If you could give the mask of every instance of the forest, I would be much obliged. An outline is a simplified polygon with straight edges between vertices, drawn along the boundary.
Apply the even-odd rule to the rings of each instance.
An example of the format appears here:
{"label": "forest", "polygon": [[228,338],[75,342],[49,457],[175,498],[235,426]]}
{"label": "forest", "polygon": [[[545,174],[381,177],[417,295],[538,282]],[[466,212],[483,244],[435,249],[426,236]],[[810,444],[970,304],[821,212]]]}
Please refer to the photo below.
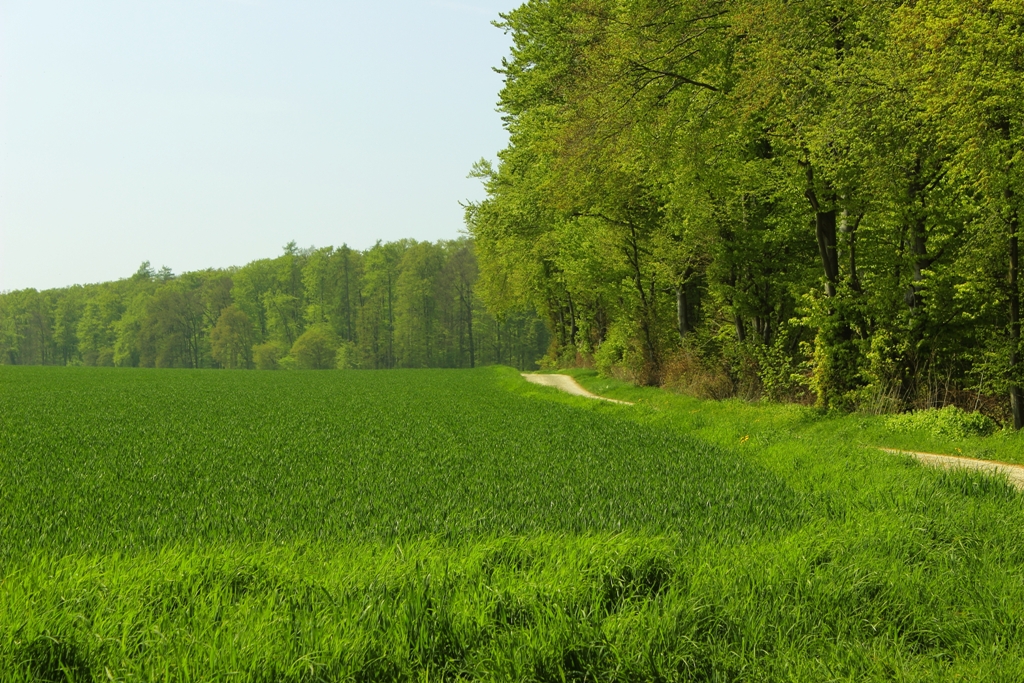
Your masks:
{"label": "forest", "polygon": [[531,311],[519,310],[489,316],[475,293],[477,266],[470,239],[433,243],[408,240],[378,244],[365,251],[336,247],[300,249],[290,242],[278,258],[258,260],[239,268],[173,274],[169,269],[154,270],[147,261],[131,277],[113,282],[42,291],[30,289],[0,294],[0,365],[69,365],[178,368],[289,369],[464,367],[497,363],[531,369],[548,348],[546,328]]}
{"label": "forest", "polygon": [[480,265],[479,295],[493,313],[532,306],[549,322],[552,362],[568,365],[593,363],[604,372],[712,398],[735,396],[814,403],[826,409],[890,412],[950,404],[984,412],[1019,429],[1023,422],[1019,255],[1024,167],[1024,3],[1020,0],[724,0],[535,0],[503,15],[498,24],[513,40],[499,105],[511,140],[495,164],[481,160],[473,171],[486,185],[487,197],[466,210]]}
{"label": "forest", "polygon": [[242,368],[335,367],[462,367],[498,362],[524,368],[584,366],[644,385],[665,386],[700,397],[794,401],[842,411],[896,412],[949,405],[982,412],[1017,429],[1024,425],[1024,362],[1021,350],[1019,248],[1024,174],[1024,0],[807,0],[531,0],[494,23],[511,38],[511,53],[497,69],[505,77],[498,101],[510,142],[494,162],[480,160],[471,171],[486,188],[486,199],[466,204],[467,238],[435,244],[401,240],[365,250],[286,248],[284,254],[235,269],[174,275],[144,265],[133,277],[117,282],[42,292],[27,290],[0,295],[0,363]]}

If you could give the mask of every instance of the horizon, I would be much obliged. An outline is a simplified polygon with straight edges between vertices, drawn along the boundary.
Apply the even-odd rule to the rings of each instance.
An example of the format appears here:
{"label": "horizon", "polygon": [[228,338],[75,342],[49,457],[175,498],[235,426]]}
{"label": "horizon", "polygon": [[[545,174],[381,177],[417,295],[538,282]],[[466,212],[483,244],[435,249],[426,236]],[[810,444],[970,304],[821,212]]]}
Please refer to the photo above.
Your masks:
{"label": "horizon", "polygon": [[453,237],[445,238],[418,240],[411,238],[399,238],[387,241],[379,240],[365,248],[356,248],[346,243],[302,246],[292,240],[278,248],[278,252],[272,255],[258,256],[243,263],[193,268],[177,271],[164,264],[155,263],[148,259],[142,261],[128,274],[118,275],[109,279],[84,282],[77,282],[45,288],[27,287],[16,289],[0,289],[0,296],[15,292],[33,290],[41,292],[63,290],[75,287],[84,287],[97,286],[131,279],[144,267],[148,266],[155,278],[165,267],[169,272],[169,278],[175,278],[192,273],[229,271],[241,269],[254,262],[267,259],[272,260],[284,255],[289,246],[294,246],[299,254],[309,253],[328,248],[336,250],[345,247],[359,253],[365,253],[378,244],[387,244],[404,240],[410,240],[435,244],[443,242],[451,242],[472,238],[463,231]]}

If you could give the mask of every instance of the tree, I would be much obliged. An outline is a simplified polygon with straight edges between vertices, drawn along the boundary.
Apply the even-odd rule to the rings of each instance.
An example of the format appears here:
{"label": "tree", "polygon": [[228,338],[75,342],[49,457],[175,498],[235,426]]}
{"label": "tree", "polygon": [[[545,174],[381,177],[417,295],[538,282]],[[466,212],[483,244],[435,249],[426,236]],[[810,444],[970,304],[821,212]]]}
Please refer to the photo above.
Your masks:
{"label": "tree", "polygon": [[478,275],[477,264],[471,241],[460,240],[447,244],[448,253],[438,284],[438,298],[446,328],[447,346],[451,355],[449,364],[455,367],[462,367],[467,364],[471,368],[476,366],[476,341],[474,337],[474,321],[477,301],[475,293],[475,286]]}
{"label": "tree", "polygon": [[[545,337],[536,333],[537,318],[530,310],[504,315],[499,323],[484,310],[477,292],[477,272],[472,240],[462,239],[450,242],[418,243],[410,240],[378,245],[364,253],[346,247],[300,250],[290,243],[280,257],[255,261],[237,269],[196,271],[174,276],[167,268],[157,272],[146,262],[130,277],[113,282],[39,292],[30,289],[0,295],[0,362],[29,364],[70,363],[154,367],[253,367],[269,369],[325,364],[322,360],[309,361],[303,348],[314,335],[295,348],[296,341],[313,326],[332,333],[336,367],[465,367],[499,361],[530,368],[544,351]],[[493,336],[494,345],[481,346],[477,339],[477,325]],[[303,361],[290,353],[303,351]]]}
{"label": "tree", "polygon": [[139,334],[140,338],[140,365],[152,367],[182,367],[197,368],[201,367],[205,330],[204,324],[206,312],[203,302],[201,289],[194,287],[197,279],[175,279],[157,288],[147,305],[146,317]]}
{"label": "tree", "polygon": [[223,367],[228,369],[251,368],[253,363],[253,326],[247,315],[235,305],[231,304],[221,310],[217,323],[210,332],[211,351],[213,359]]}
{"label": "tree", "polygon": [[334,369],[339,341],[331,329],[324,324],[311,326],[297,339],[291,350],[291,356],[295,358],[296,366],[301,369],[320,370]]}
{"label": "tree", "polygon": [[426,242],[411,242],[402,255],[400,272],[395,283],[394,330],[396,364],[400,367],[431,367],[438,365],[441,327],[438,318],[439,311],[437,289],[446,254],[443,245]]}
{"label": "tree", "polygon": [[121,296],[111,287],[93,287],[75,331],[84,365],[110,366],[114,364],[114,347],[116,340],[115,324],[121,317],[124,311],[124,306]]}
{"label": "tree", "polygon": [[119,320],[115,323],[116,337],[113,360],[115,365],[121,367],[138,367],[142,359],[142,341],[141,337],[148,315],[150,299],[152,295],[150,291],[140,291],[134,297]]}
{"label": "tree", "polygon": [[69,288],[58,300],[54,310],[54,341],[61,364],[67,365],[77,358],[78,345],[77,328],[83,310],[83,299],[84,291],[79,285]]}
{"label": "tree", "polygon": [[258,341],[262,343],[268,336],[269,330],[267,309],[265,303],[267,295],[275,288],[275,265],[272,259],[261,259],[252,262],[239,269],[233,276],[234,285],[232,296],[235,304],[244,312],[254,324],[254,332]]}
{"label": "tree", "polygon": [[401,272],[402,256],[409,245],[407,239],[399,242],[383,244],[379,242],[363,255],[363,277],[361,293],[363,303],[360,312],[358,336],[365,367],[379,368],[395,368],[396,362],[394,337],[396,306],[396,285]]}

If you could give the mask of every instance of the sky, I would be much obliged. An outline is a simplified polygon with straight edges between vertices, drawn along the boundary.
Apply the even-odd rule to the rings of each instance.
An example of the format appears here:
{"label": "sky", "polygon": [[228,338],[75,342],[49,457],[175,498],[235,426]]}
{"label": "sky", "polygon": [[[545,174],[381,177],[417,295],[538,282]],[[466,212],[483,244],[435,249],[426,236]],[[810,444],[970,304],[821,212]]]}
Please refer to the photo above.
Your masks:
{"label": "sky", "polygon": [[232,266],[279,254],[285,244],[368,248],[378,241],[455,239],[463,230],[461,202],[482,198],[480,182],[466,177],[476,159],[493,157],[508,141],[495,108],[502,77],[493,71],[509,50],[510,38],[489,23],[518,0],[333,0],[0,0],[0,291],[53,288],[129,277],[144,260],[179,272]]}

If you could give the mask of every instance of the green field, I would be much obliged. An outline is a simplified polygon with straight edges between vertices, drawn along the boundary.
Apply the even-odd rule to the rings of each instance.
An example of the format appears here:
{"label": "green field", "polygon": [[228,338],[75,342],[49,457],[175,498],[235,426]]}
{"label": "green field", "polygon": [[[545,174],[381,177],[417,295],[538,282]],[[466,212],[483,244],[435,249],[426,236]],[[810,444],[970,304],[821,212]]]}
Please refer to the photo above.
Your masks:
{"label": "green field", "polygon": [[[925,469],[911,460],[864,447],[886,437],[871,418],[825,419],[798,407],[705,403],[583,375],[584,384],[640,403],[624,406],[593,402],[527,384],[512,370],[300,373],[0,367],[0,669],[3,680],[317,681],[434,680],[640,681],[1024,680],[1024,497],[996,477]],[[997,451],[1015,444],[989,436]]]}

